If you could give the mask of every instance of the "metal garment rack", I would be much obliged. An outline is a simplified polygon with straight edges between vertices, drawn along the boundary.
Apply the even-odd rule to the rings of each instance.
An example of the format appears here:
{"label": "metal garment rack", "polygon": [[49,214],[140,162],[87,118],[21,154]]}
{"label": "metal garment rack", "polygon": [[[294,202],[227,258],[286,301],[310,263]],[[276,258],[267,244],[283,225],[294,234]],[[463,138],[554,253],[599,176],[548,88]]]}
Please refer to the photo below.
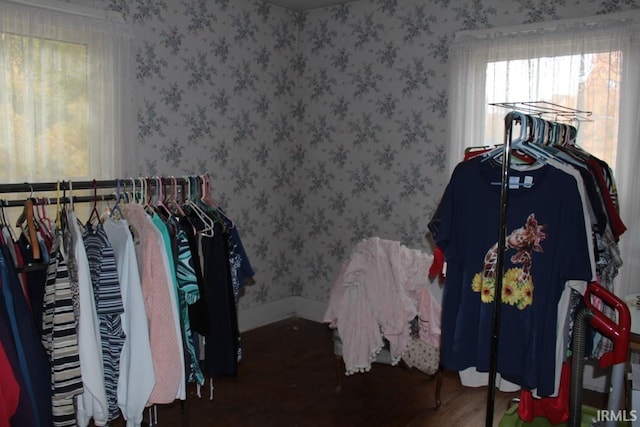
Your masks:
{"label": "metal garment rack", "polygon": [[531,115],[540,115],[553,116],[553,121],[563,121],[592,122],[594,119],[591,119],[592,113],[591,111],[580,110],[567,107],[554,103],[546,101],[524,101],[520,102],[508,102],[490,103],[489,105],[497,107],[501,107]]}
{"label": "metal garment rack", "polygon": [[543,116],[561,117],[567,120],[590,121],[591,112],[573,109],[545,101],[528,101],[524,102],[511,102],[493,103],[488,105],[512,109],[505,117],[505,132],[501,174],[501,185],[499,219],[498,244],[496,265],[497,271],[493,316],[492,321],[492,331],[490,351],[490,360],[486,416],[486,427],[493,427],[495,397],[495,384],[497,376],[497,355],[500,325],[501,295],[503,281],[507,226],[508,195],[509,191],[510,163],[514,124],[525,114]]}
{"label": "metal garment rack", "polygon": [[[121,187],[122,189],[138,187],[138,183],[143,179],[147,188],[155,187],[160,184],[165,186],[174,184],[179,186],[192,185],[191,179],[201,179],[201,175],[193,175],[186,177],[175,177],[163,176],[128,178],[108,180],[74,181],[69,180],[53,182],[44,182],[0,184],[0,193],[28,193],[32,195],[35,192],[55,192],[60,191],[64,193],[71,192],[78,190],[95,190],[114,189]],[[83,196],[65,195],[59,199],[61,203],[78,203],[100,201],[116,200],[117,194],[95,194],[88,196]],[[20,200],[0,200],[0,207],[22,207],[27,199]],[[34,204],[49,204],[49,198],[35,198]]]}

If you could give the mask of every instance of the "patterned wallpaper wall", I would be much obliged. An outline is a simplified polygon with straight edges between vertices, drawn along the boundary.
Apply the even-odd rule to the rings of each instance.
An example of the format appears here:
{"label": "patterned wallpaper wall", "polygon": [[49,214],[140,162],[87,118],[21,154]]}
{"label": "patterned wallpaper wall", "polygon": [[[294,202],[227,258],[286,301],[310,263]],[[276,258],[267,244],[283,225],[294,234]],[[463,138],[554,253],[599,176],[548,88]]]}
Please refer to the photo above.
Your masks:
{"label": "patterned wallpaper wall", "polygon": [[444,174],[447,126],[447,47],[453,32],[621,11],[638,7],[637,0],[360,0],[345,5],[296,13],[255,0],[70,0],[120,12],[135,30],[136,93],[138,128],[136,141],[141,154],[140,173],[149,175],[207,173],[213,177],[214,194],[240,226],[243,239],[259,279],[241,300],[241,309],[295,295],[324,303],[340,263],[359,239],[374,236],[398,240],[412,247],[428,250],[426,224],[449,178]]}

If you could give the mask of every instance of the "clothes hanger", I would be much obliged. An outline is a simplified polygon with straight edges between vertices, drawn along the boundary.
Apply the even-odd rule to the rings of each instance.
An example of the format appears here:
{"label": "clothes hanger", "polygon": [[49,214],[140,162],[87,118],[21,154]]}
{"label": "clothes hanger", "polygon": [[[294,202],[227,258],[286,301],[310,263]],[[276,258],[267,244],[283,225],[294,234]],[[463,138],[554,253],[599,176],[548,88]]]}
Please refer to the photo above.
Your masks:
{"label": "clothes hanger", "polygon": [[551,158],[561,163],[578,167],[583,166],[582,161],[575,158],[563,150],[561,145],[557,145],[558,138],[562,137],[563,133],[561,129],[565,126],[564,124],[545,120],[538,118],[540,123],[539,128],[544,134],[544,138],[538,138],[530,144],[528,144],[529,148],[540,154],[540,156],[545,157],[547,162]]}
{"label": "clothes hanger", "polygon": [[130,178],[131,182],[132,189],[131,194],[131,198],[130,202],[132,203],[136,203],[137,199],[136,198],[136,182],[134,178]]}
{"label": "clothes hanger", "polygon": [[174,176],[170,176],[169,178],[171,182],[172,186],[171,185],[172,191],[172,197],[169,198],[168,202],[169,206],[173,208],[173,212],[180,216],[184,217],[185,214],[177,200],[178,198],[177,184],[177,180]]}
{"label": "clothes hanger", "polygon": [[94,220],[98,223],[102,222],[101,221],[101,216],[97,208],[98,199],[97,194],[97,182],[94,178],[93,181],[93,208],[89,217],[87,224],[92,224]]}
{"label": "clothes hanger", "polygon": [[54,239],[52,231],[52,221],[48,218],[46,207],[50,204],[49,198],[42,197],[42,198],[35,198],[35,216],[37,230],[45,244],[48,251],[50,251],[53,245]]}
{"label": "clothes hanger", "polygon": [[111,210],[110,217],[114,219],[122,219],[124,218],[124,214],[122,212],[120,208],[121,194],[121,189],[120,178],[116,179],[116,200],[114,206]]}
{"label": "clothes hanger", "polygon": [[147,201],[148,193],[148,187],[146,177],[139,177],[138,180],[139,187],[137,200],[137,204],[143,208],[147,214],[151,215],[153,211],[148,204],[148,199]]}
{"label": "clothes hanger", "polygon": [[171,212],[166,205],[166,193],[164,183],[162,177],[156,175],[155,179],[156,191],[156,199],[155,204],[156,210],[166,218],[171,217]]}
{"label": "clothes hanger", "polygon": [[[538,159],[533,159],[517,151],[523,147],[524,142],[530,139],[533,133],[532,124],[533,124],[532,117],[526,114],[516,111],[512,111],[505,116],[505,126],[509,126],[510,131],[508,132],[512,137],[513,127],[515,123],[520,123],[520,133],[517,138],[512,139],[511,144],[511,150],[510,155],[521,161],[521,163],[532,164]],[[500,145],[494,149],[489,151],[482,155],[483,159],[480,161],[493,160],[499,162],[504,154],[504,146]]]}
{"label": "clothes hanger", "polygon": [[[11,239],[12,242],[15,242],[17,240],[13,230],[13,227],[9,226],[11,225],[6,216],[5,209],[6,200],[0,200],[0,211],[1,217],[0,219],[2,223],[3,228],[7,230]],[[7,242],[8,245],[11,242]]]}
{"label": "clothes hanger", "polygon": [[[202,176],[204,183],[204,193],[203,200],[210,204],[212,203],[215,210],[222,218],[223,220],[221,221],[224,227],[233,228],[235,227],[233,220],[229,217],[223,208],[215,201],[211,195],[211,180],[210,175],[206,174]],[[211,202],[207,202],[208,199]]]}
{"label": "clothes hanger", "polygon": [[[23,210],[16,223],[16,227],[21,228],[25,232],[30,244],[32,252],[32,256],[34,260],[40,260],[41,256],[35,221],[33,205],[33,187],[29,185],[31,191],[29,197],[25,202]],[[26,223],[26,229],[24,228]]]}
{"label": "clothes hanger", "polygon": [[138,179],[139,183],[139,189],[136,198],[137,203],[142,206],[144,206],[144,204],[146,196],[145,181],[143,177],[139,177]]}
{"label": "clothes hanger", "polygon": [[201,198],[202,202],[213,207],[217,209],[219,206],[217,202],[213,198],[211,194],[211,182],[210,178],[208,174],[203,174],[205,175],[200,175],[200,178],[202,187],[201,194]]}
{"label": "clothes hanger", "polygon": [[553,137],[551,130],[554,128],[555,123],[546,120],[539,117],[531,117],[532,123],[533,123],[534,133],[529,141],[526,141],[521,147],[533,156],[540,162],[546,164],[551,159],[561,161],[556,149],[548,144],[548,140]]}
{"label": "clothes hanger", "polygon": [[[127,200],[127,204],[131,203],[132,204],[137,204],[136,195],[136,181],[134,177],[130,178],[131,184],[131,191],[130,196],[125,190],[124,195]],[[140,235],[138,231],[131,223],[127,222],[128,229],[132,236],[132,238],[135,244],[140,244],[141,240]],[[121,218],[126,220],[126,218],[123,214]]]}
{"label": "clothes hanger", "polygon": [[155,214],[160,214],[158,207],[161,202],[160,199],[161,190],[158,181],[158,177],[147,177],[145,180],[146,189],[147,193],[147,201],[145,207],[148,211],[150,215]]}
{"label": "clothes hanger", "polygon": [[189,184],[189,189],[190,197],[187,198],[185,203],[196,215],[202,222],[204,224],[204,228],[198,230],[198,232],[204,236],[209,237],[214,237],[215,224],[214,220],[205,212],[202,209],[196,202],[197,198],[197,194],[191,192],[192,189],[191,180],[194,177],[188,176]]}
{"label": "clothes hanger", "polygon": [[56,215],[55,219],[56,229],[58,230],[62,230],[62,208],[60,202],[60,183],[59,179],[56,183]]}
{"label": "clothes hanger", "polygon": [[73,182],[71,181],[69,181],[69,193],[70,191],[69,198],[69,207],[71,212],[74,212],[74,203],[73,186]]}

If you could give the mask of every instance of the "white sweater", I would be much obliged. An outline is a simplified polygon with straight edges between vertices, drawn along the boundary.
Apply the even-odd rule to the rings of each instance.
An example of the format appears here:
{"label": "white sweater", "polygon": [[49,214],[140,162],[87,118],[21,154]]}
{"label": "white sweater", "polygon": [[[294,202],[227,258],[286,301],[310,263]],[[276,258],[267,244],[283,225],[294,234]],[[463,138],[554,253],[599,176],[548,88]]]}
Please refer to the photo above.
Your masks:
{"label": "white sweater", "polygon": [[78,225],[76,214],[72,211],[67,215],[73,244],[74,260],[77,268],[80,309],[78,332],[78,341],[81,373],[84,391],[81,395],[77,396],[77,422],[79,426],[87,426],[92,417],[96,426],[104,426],[108,420],[108,407],[104,381],[103,364],[100,334],[91,279],[89,266],[81,231]]}

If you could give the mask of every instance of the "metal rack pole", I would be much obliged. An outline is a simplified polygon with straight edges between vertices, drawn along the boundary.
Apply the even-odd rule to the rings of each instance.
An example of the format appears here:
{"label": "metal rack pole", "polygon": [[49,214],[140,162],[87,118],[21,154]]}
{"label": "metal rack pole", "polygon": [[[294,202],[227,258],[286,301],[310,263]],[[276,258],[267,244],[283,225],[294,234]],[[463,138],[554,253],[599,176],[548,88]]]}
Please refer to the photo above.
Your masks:
{"label": "metal rack pole", "polygon": [[501,184],[498,245],[497,252],[497,274],[495,286],[492,331],[490,352],[490,362],[486,416],[486,427],[493,427],[495,397],[495,385],[497,374],[497,357],[499,338],[500,321],[501,299],[501,293],[503,280],[504,260],[506,241],[507,217],[507,209],[508,205],[510,158],[513,130],[513,125],[517,115],[513,112],[507,114],[505,118],[505,136],[501,175],[502,175]]}
{"label": "metal rack pole", "polygon": [[[58,182],[38,182],[30,183],[26,182],[24,183],[0,184],[0,193],[26,193],[33,192],[56,191],[57,189]],[[70,190],[71,186],[73,190],[94,189],[94,181],[59,181],[60,190]],[[96,180],[95,185],[97,189],[111,188],[115,188],[117,184],[117,180]],[[122,180],[121,184],[125,183],[130,180]]]}
{"label": "metal rack pole", "polygon": [[[0,184],[0,193],[24,193],[50,191],[56,191],[59,185],[60,190],[83,190],[97,188],[97,189],[116,188],[118,180],[105,180],[73,181],[67,180],[56,182],[45,182]],[[129,185],[132,181],[136,181],[140,179],[146,179],[154,186],[154,179],[159,178],[163,181],[170,178],[173,180],[174,177],[161,176],[159,177],[147,177],[125,178],[120,179],[120,185],[124,186]],[[179,185],[187,184],[189,178],[181,177],[175,177],[176,183]]]}
{"label": "metal rack pole", "polygon": [[[10,183],[0,184],[0,194],[30,193],[30,196],[20,199],[5,200],[0,197],[0,207],[22,207],[27,199],[31,199],[35,205],[45,205],[52,204],[52,198],[33,198],[33,193],[38,192],[56,192],[59,190],[64,192],[74,190],[113,189],[118,187],[118,181],[123,190],[128,187],[137,187],[140,180],[145,180],[145,185],[151,188],[157,187],[159,181],[161,185],[174,184],[180,186],[189,185],[193,184],[189,180],[198,176],[193,175],[185,177],[161,176],[128,178],[117,180],[65,181],[50,182],[18,183]],[[68,203],[72,201],[75,203],[100,202],[116,200],[116,194],[99,194],[95,196],[85,195],[80,196],[63,194],[59,199],[60,203]]]}

